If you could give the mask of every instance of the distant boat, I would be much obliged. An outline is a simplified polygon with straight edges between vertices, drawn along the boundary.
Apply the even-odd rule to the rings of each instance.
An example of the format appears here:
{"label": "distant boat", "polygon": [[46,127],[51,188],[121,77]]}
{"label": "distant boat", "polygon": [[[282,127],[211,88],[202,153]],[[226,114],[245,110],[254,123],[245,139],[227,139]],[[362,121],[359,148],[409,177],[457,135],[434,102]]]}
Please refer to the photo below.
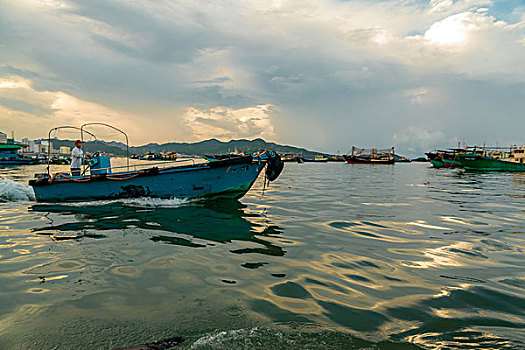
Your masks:
{"label": "distant boat", "polygon": [[525,172],[525,147],[511,147],[509,152],[504,152],[500,150],[493,151],[481,150],[468,153],[460,153],[458,158],[464,168],[468,170],[495,171]]}
{"label": "distant boat", "polygon": [[28,146],[23,145],[14,144],[0,144],[0,165],[24,165],[37,164],[38,160],[34,159],[24,158],[22,154],[20,154],[20,150]]}
{"label": "distant boat", "polygon": [[411,161],[411,160],[405,157],[400,156],[396,155],[394,155],[395,162],[398,163],[410,163]]}
{"label": "distant boat", "polygon": [[445,167],[446,168],[461,168],[464,166],[460,159],[460,155],[468,155],[473,156],[477,155],[481,156],[485,156],[492,159],[496,158],[497,159],[508,157],[509,152],[505,152],[495,147],[468,147],[464,148],[454,148],[446,150],[439,150],[432,152],[425,153],[434,167],[439,168]]}
{"label": "distant boat", "polygon": [[61,156],[57,156],[59,157],[52,157],[50,160],[50,164],[65,165],[69,165],[71,162],[69,157]]}
{"label": "distant boat", "polygon": [[394,155],[394,146],[390,149],[364,149],[352,147],[350,154],[343,155],[344,159],[350,164],[394,164],[395,160]]}
{"label": "distant boat", "polygon": [[320,155],[315,155],[313,159],[311,158],[302,158],[302,161],[305,162],[313,162],[324,163],[328,162],[328,158],[324,156]]}
{"label": "distant boat", "polygon": [[303,159],[301,155],[286,153],[287,154],[282,154],[280,155],[283,162],[290,162],[303,163]]}
{"label": "distant boat", "polygon": [[447,168],[462,167],[462,166],[458,158],[458,154],[467,151],[464,149],[451,149],[447,150],[439,150],[432,152],[425,153],[433,166],[433,167],[438,168],[443,168],[443,167]]}
{"label": "distant boat", "polygon": [[442,161],[445,167],[448,168],[461,168],[462,166],[458,156],[460,151],[463,151],[461,150],[455,150],[451,152],[445,152],[442,157]]}
{"label": "distant boat", "polygon": [[[48,163],[47,173],[42,174],[35,174],[35,178],[28,182],[33,188],[37,202],[60,202],[139,197],[172,198],[196,198],[217,197],[240,198],[249,190],[261,172],[265,169],[265,176],[270,181],[277,179],[283,169],[284,164],[278,154],[270,150],[264,150],[248,156],[231,156],[226,159],[220,159],[198,163],[193,159],[178,161],[129,165],[129,160],[126,166],[111,167],[110,157],[96,152],[91,159],[88,166],[83,169],[82,175],[76,176],[63,172],[52,174]],[[61,127],[52,129],[48,134],[51,140],[51,132],[64,128],[80,129],[81,139],[86,132],[85,127],[90,125],[107,126],[126,135],[126,150],[129,150],[126,133],[108,124],[100,123],[89,123],[79,127]]]}
{"label": "distant boat", "polygon": [[425,154],[431,163],[434,168],[442,168],[445,166],[443,161],[442,154],[441,156],[440,152],[427,152]]}
{"label": "distant boat", "polygon": [[227,154],[218,154],[210,155],[208,154],[204,155],[204,158],[209,161],[226,160],[238,157],[246,156],[246,154],[238,153],[231,153]]}
{"label": "distant boat", "polygon": [[332,156],[328,157],[328,161],[331,162],[346,162],[346,161],[343,156],[337,155]]}

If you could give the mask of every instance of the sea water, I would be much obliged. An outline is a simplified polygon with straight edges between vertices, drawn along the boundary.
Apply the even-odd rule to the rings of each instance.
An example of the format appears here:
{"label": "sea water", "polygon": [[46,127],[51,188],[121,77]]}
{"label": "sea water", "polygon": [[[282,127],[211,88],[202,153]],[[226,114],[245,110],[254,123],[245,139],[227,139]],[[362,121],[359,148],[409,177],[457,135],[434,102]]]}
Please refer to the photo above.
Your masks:
{"label": "sea water", "polygon": [[266,188],[261,178],[241,201],[199,201],[150,199],[146,198],[66,204],[37,204],[27,182],[42,166],[0,168],[0,349],[104,349],[123,348],[179,336],[184,340],[176,349],[409,349],[413,348],[436,349],[525,348],[525,302],[525,174],[497,173],[473,173],[452,169],[434,169],[425,163],[368,166],[339,163],[287,163],[281,177]]}

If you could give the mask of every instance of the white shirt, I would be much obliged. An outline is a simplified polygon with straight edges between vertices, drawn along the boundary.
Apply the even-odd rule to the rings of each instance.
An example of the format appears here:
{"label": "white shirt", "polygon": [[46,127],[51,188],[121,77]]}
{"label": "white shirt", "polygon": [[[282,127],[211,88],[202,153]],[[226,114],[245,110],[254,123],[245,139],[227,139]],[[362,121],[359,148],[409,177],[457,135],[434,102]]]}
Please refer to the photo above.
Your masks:
{"label": "white shirt", "polygon": [[74,147],[74,148],[71,155],[71,168],[73,169],[77,169],[81,168],[82,163],[82,159],[84,158],[83,152],[80,148],[76,147]]}

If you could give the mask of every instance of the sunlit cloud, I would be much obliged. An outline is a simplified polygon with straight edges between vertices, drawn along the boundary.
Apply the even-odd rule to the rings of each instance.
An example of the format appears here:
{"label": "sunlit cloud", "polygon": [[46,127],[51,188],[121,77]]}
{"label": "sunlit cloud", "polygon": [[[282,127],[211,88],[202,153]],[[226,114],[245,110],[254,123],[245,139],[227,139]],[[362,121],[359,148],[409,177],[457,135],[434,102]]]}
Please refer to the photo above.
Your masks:
{"label": "sunlit cloud", "polygon": [[261,137],[267,140],[272,140],[275,138],[273,125],[271,119],[271,114],[276,111],[276,108],[270,105],[261,105],[252,107],[238,109],[234,109],[225,107],[217,107],[205,110],[201,110],[196,108],[189,108],[183,116],[184,121],[191,131],[193,136],[189,139],[200,140],[210,138],[214,138],[224,141],[241,138],[250,139]]}
{"label": "sunlit cloud", "polygon": [[425,33],[423,37],[431,43],[443,45],[450,45],[462,43],[466,41],[470,33],[479,29],[479,27],[473,19],[474,14],[471,12],[466,12],[451,16],[439,22],[434,23]]}
{"label": "sunlit cloud", "polygon": [[37,138],[47,136],[48,130],[56,126],[67,125],[78,126],[87,122],[101,122],[110,123],[117,121],[131,132],[137,135],[141,132],[135,124],[132,117],[98,104],[80,99],[61,91],[42,91],[34,89],[32,81],[21,77],[13,76],[0,77],[0,125],[6,130],[16,130],[18,134],[28,137]]}

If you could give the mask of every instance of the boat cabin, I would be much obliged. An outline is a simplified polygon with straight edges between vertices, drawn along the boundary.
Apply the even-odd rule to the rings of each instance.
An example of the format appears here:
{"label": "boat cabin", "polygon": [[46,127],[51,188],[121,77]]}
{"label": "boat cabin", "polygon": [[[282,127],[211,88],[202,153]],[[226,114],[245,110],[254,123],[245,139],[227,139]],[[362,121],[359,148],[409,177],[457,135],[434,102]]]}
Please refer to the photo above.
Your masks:
{"label": "boat cabin", "polygon": [[511,155],[509,160],[516,163],[524,163],[525,155],[525,147],[514,147],[516,148],[511,148]]}
{"label": "boat cabin", "polygon": [[0,160],[12,160],[21,159],[22,157],[22,149],[27,146],[24,145],[10,144],[0,144]]}

